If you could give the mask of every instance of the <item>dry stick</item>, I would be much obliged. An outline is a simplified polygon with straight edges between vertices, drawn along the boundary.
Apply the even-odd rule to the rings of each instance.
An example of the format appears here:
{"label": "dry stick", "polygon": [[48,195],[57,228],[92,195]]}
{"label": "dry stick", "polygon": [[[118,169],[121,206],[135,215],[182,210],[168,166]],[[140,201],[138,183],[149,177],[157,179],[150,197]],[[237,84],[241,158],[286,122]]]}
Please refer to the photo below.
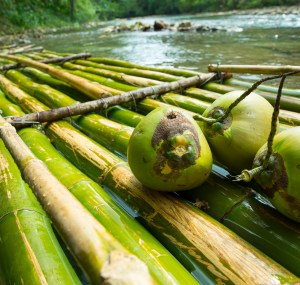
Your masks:
{"label": "dry stick", "polygon": [[[103,279],[114,277],[113,274],[122,276],[123,282],[117,284],[146,284],[151,285],[153,281],[145,264],[134,256],[126,252],[122,245],[113,238],[108,232],[52,174],[46,166],[38,159],[33,154],[17,133],[15,128],[0,116],[0,136],[16,162],[20,169],[24,178],[32,189],[60,233],[63,237],[81,265],[87,273],[92,284],[102,284]],[[131,275],[136,276],[137,282],[133,282]],[[118,268],[122,259],[125,266]],[[108,282],[104,284],[112,284]]]}
{"label": "dry stick", "polygon": [[256,82],[240,96],[228,107],[226,111],[217,118],[207,118],[202,116],[198,114],[194,116],[194,119],[203,121],[209,124],[211,124],[225,120],[229,115],[234,107],[235,107],[253,91],[262,83],[267,81],[285,77],[299,73],[300,73],[300,70],[297,70],[283,74],[264,78]]}
{"label": "dry stick", "polygon": [[[86,59],[89,57],[91,57],[91,53],[81,53],[77,54],[64,57],[57,57],[55,58],[45,59],[37,62],[44,63],[56,63],[69,61],[77,59]],[[0,71],[2,71],[24,67],[24,65],[23,65],[19,63],[15,64],[10,64],[4,65],[0,67]],[[1,53],[0,55],[1,57]]]}
{"label": "dry stick", "polygon": [[221,72],[242,73],[263,74],[281,74],[289,72],[296,71],[300,69],[300,66],[291,66],[289,65],[285,66],[255,65],[223,65],[211,64],[209,65],[208,66],[208,71],[211,72],[218,72],[223,71]]}
{"label": "dry stick", "polygon": [[200,74],[192,77],[181,79],[181,80],[143,88],[120,94],[120,95],[113,96],[87,102],[45,111],[33,113],[18,117],[7,117],[6,120],[12,124],[16,124],[21,127],[30,124],[34,121],[35,122],[50,122],[58,120],[76,115],[81,115],[89,113],[98,110],[107,108],[111,106],[137,100],[142,99],[148,96],[162,94],[179,89],[183,89],[188,87],[206,83],[212,80],[217,79],[217,74],[213,74]]}
{"label": "dry stick", "polygon": [[277,128],[277,123],[280,107],[280,103],[284,82],[286,78],[286,75],[283,75],[280,82],[277,95],[271,122],[271,128],[269,136],[267,142],[267,152],[262,165],[258,167],[254,168],[250,170],[243,170],[241,174],[235,177],[234,176],[234,181],[240,181],[242,180],[246,182],[250,182],[253,178],[256,175],[260,173],[268,167],[269,161],[271,156],[273,152],[273,144],[274,138],[276,134]]}

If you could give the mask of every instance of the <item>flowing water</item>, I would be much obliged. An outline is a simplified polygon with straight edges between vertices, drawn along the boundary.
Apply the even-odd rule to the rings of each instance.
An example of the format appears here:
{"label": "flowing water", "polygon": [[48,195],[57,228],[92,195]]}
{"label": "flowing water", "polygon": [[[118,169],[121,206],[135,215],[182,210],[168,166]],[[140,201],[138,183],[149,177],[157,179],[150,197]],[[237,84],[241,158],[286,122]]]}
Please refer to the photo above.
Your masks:
{"label": "flowing water", "polygon": [[[205,14],[170,16],[156,16],[123,20],[116,20],[106,22],[96,28],[91,28],[75,32],[53,34],[45,36],[34,43],[41,45],[48,49],[60,52],[81,52],[86,51],[91,52],[94,56],[109,57],[126,60],[140,64],[156,66],[163,66],[184,68],[194,70],[207,71],[207,64],[260,64],[283,65],[300,65],[300,14],[255,14],[230,14]],[[140,31],[131,31],[116,33],[105,33],[107,26],[123,23],[132,24],[139,21],[153,25],[155,20],[162,20],[169,24],[177,24],[183,21],[189,21],[194,25],[206,25],[212,27],[225,27],[230,31],[206,32],[178,32],[170,30],[144,32]],[[300,88],[299,80],[293,79],[294,87]],[[248,76],[247,79],[256,79],[256,76]]]}

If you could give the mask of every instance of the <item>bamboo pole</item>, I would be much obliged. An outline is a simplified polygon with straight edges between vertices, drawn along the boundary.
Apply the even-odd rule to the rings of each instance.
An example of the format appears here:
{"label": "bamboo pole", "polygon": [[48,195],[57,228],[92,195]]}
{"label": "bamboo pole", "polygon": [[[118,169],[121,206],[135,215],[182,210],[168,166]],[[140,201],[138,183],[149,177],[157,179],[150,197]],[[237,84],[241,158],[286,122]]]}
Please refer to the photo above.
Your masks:
{"label": "bamboo pole", "polygon": [[26,67],[22,69],[22,73],[29,77],[33,80],[37,82],[42,84],[46,84],[70,96],[76,100],[83,102],[90,100],[85,94],[78,90],[74,88],[65,82],[57,79],[53,77],[46,73],[40,71],[34,68]]}
{"label": "bamboo pole", "polygon": [[103,69],[87,66],[80,65],[67,62],[62,65],[64,68],[72,70],[78,70],[88,72],[102,76],[108,77],[120,82],[124,83],[128,83],[134,86],[138,86],[143,87],[156,85],[162,83],[161,81],[145,78],[143,78],[126,74],[113,71],[105,69]]}
{"label": "bamboo pole", "polygon": [[[135,178],[126,164],[120,160],[116,164],[112,163],[116,158],[82,135],[77,131],[66,125],[58,128],[52,124],[46,128],[46,134],[60,151],[64,153],[66,157],[80,168],[88,175],[96,181],[100,178],[102,184],[109,188],[127,210],[139,214],[139,218],[144,225],[151,229],[158,239],[169,247],[170,252],[182,250],[199,264],[205,262],[207,269],[211,271],[224,281],[228,278],[232,282],[238,284],[277,284],[281,282],[277,276],[284,276],[285,281],[298,280],[272,261],[244,242],[231,232],[206,215],[173,196],[157,192],[143,187]],[[231,264],[229,268],[223,264]]]}
{"label": "bamboo pole", "polygon": [[[211,64],[209,65],[208,66],[208,71],[211,72],[223,72],[240,73],[261,74],[281,74],[294,71],[300,71],[300,67],[300,66],[293,66],[289,65],[283,66],[259,65],[223,65]],[[300,72],[293,75],[300,76]]]}
{"label": "bamboo pole", "polygon": [[147,70],[148,69],[129,68],[111,65],[102,64],[91,61],[85,60],[75,60],[73,63],[77,65],[81,65],[90,67],[94,67],[98,69],[102,69],[109,70],[117,72],[144,78],[146,77],[151,79],[160,81],[169,82],[176,81],[182,79],[182,76],[176,76],[168,74],[162,72]]}
{"label": "bamboo pole", "polygon": [[[225,229],[216,230],[220,226],[209,220],[204,222],[208,217],[201,212],[194,216],[195,210],[184,203],[163,194],[145,189],[137,182],[128,168],[122,161],[90,141],[85,137],[65,123],[47,125],[46,132],[59,150],[63,153],[90,176],[96,180],[101,176],[105,185],[114,191],[114,195],[116,195],[127,204],[127,206],[142,215],[144,223],[153,228],[159,227],[157,219],[150,218],[152,214],[157,212],[158,220],[170,225],[165,229],[160,238],[165,240],[165,243],[175,251],[179,248],[184,251],[189,250],[184,254],[192,256],[193,264],[199,264],[196,260],[207,260],[204,262],[209,262],[208,270],[210,270],[220,278],[225,280],[228,278],[234,282],[258,284],[263,284],[262,279],[267,278],[270,283],[278,283],[278,279],[271,273],[274,269],[279,275],[291,276],[285,270],[272,263],[263,257],[263,265],[262,267],[260,254],[250,247],[251,257],[248,256],[249,252],[245,252],[244,243],[238,245],[237,256],[226,255],[227,262],[232,266],[230,270],[226,267],[222,266],[219,259],[221,253],[223,261],[224,255],[224,251],[220,249],[227,239],[231,240],[233,233],[228,234]],[[222,240],[219,240],[220,244],[209,244],[215,242],[210,234],[212,229],[218,231],[212,235],[222,235]],[[202,228],[207,238],[198,240],[200,233],[197,231]],[[177,216],[172,220],[174,213],[179,213],[183,214],[184,220],[177,220]],[[252,271],[251,263],[260,260],[259,265],[255,265],[255,274]],[[261,275],[258,281],[254,277],[260,269],[264,271]],[[192,221],[197,224],[197,230],[194,229],[187,221]],[[233,244],[241,242],[236,236],[229,244]],[[243,268],[246,257],[247,269]],[[241,267],[246,271],[240,275]],[[178,231],[178,235],[174,238],[174,233]],[[173,247],[169,244],[172,239]],[[239,270],[233,269],[236,265]],[[219,269],[223,273],[217,273]],[[121,173],[118,175],[114,174],[117,172]],[[234,249],[230,248],[228,252]],[[200,248],[202,252],[198,252]]]}
{"label": "bamboo pole", "polygon": [[[133,269],[138,284],[143,283],[152,284],[151,278],[145,265],[136,258],[129,257],[124,249],[87,211],[59,182],[49,171],[31,152],[17,134],[14,128],[0,116],[0,134],[6,146],[11,152],[25,179],[36,195],[58,230],[89,277],[92,284],[98,284],[102,281],[110,277],[109,270],[110,265],[107,261],[110,257],[113,264],[116,252],[121,252],[116,258],[117,263],[122,260],[127,263],[128,267],[124,267],[123,272],[117,272],[115,267],[111,271],[113,278],[115,274],[123,274],[122,279],[126,280],[125,284],[134,284],[131,275]],[[126,273],[127,268],[131,270],[130,274]]]}
{"label": "bamboo pole", "polygon": [[13,60],[21,64],[31,67],[33,67],[47,73],[56,78],[64,81],[80,91],[94,99],[110,95],[98,85],[83,78],[76,76],[44,63],[39,62],[11,55],[0,55],[0,58],[4,58],[8,59]]}
{"label": "bamboo pole", "polygon": [[[167,245],[171,246],[175,251],[176,257],[180,257],[180,262],[190,271],[196,279],[207,284],[215,284],[222,274],[217,274],[218,270],[216,268],[211,272],[207,267],[205,263],[204,265],[198,261],[194,261],[192,257],[186,256],[185,252],[188,248],[179,249],[169,241]],[[122,161],[119,160],[119,158],[113,156],[102,147],[98,144],[96,151],[102,150],[101,152],[103,161],[97,158],[97,162],[100,163],[102,171],[104,170],[104,172],[109,171],[112,165],[115,165]],[[69,128],[72,130],[75,130],[66,122],[57,122],[50,125],[47,124],[49,130],[54,130],[55,134],[57,130],[62,130],[62,132]],[[30,108],[34,111],[43,107],[48,108],[32,97],[31,100],[28,100],[29,104],[28,108]],[[14,102],[23,102],[23,104],[31,97],[24,92],[18,92],[14,98]],[[90,169],[89,175],[96,177],[100,175],[98,169]],[[90,148],[90,144],[87,145],[87,150],[93,153],[93,149]],[[10,89],[10,94],[13,98],[14,93],[14,89]],[[223,280],[225,284],[231,284],[231,282],[227,282],[227,277],[223,277],[226,278]],[[77,152],[76,157],[80,160],[81,154]],[[207,258],[199,256],[200,260]],[[36,101],[36,106],[31,102]],[[91,156],[92,160],[96,158]],[[79,168],[83,170],[80,165]],[[97,155],[99,154],[95,153],[97,157]],[[85,168],[87,166],[82,166]],[[94,149],[95,147],[92,145]]]}
{"label": "bamboo pole", "polygon": [[6,149],[2,140],[0,138],[0,198],[1,202],[0,207],[0,265],[1,269],[0,278],[1,284],[54,284],[81,284],[73,269],[69,263],[52,230],[50,221],[36,199],[28,185],[21,179],[21,174],[8,150]]}
{"label": "bamboo pole", "polygon": [[[224,84],[234,86],[238,88],[244,87],[248,88],[251,87],[252,83],[244,81],[245,80],[240,80],[233,78],[229,79],[226,79],[224,83]],[[299,89],[295,89],[283,88],[282,90],[282,94],[285,95],[295,97],[299,97],[300,95],[300,91]],[[277,87],[261,84],[257,89],[271,93],[277,94],[278,90],[278,88]]]}
{"label": "bamboo pole", "polygon": [[187,77],[195,75],[199,73],[196,71],[180,69],[176,68],[158,67],[146,66],[135,64],[131,62],[109,58],[97,57],[91,57],[89,60],[94,62],[103,64],[108,65],[118,66],[130,68],[134,68],[146,70],[150,70],[165,73],[171,74],[175,76],[182,76]]}
{"label": "bamboo pole", "polygon": [[[296,254],[293,256],[291,253],[291,246],[290,248],[285,244],[284,244],[279,247],[285,250],[283,251],[285,252],[289,252],[290,256],[288,259],[281,258],[279,261],[284,262],[283,260],[285,260],[285,265],[286,264],[295,271],[295,267],[298,268],[296,260],[298,255]],[[101,118],[101,122],[100,120],[95,120],[89,127],[88,121],[84,122],[86,123],[85,129],[92,133],[94,132],[97,133],[97,130],[101,130],[99,137],[101,140],[104,134],[105,137],[107,135],[100,123],[103,124],[103,120]],[[249,239],[261,247],[261,249],[265,250],[269,248],[268,254],[271,253],[275,258],[278,257],[276,254],[274,256],[274,251],[272,247],[270,247],[269,243],[270,238],[264,241],[260,238],[260,243],[257,243],[257,240],[255,240]],[[214,183],[214,180],[219,177],[215,176],[214,177],[205,187],[211,191],[212,187],[215,189],[219,184],[221,185],[222,184],[215,181]],[[251,237],[251,235],[247,234],[247,231],[245,230],[245,226],[241,226],[240,231],[243,235],[243,236],[247,238]],[[252,232],[256,230],[256,235],[260,235],[258,234],[263,231],[264,228],[259,227],[260,223],[258,223],[257,227],[253,229],[252,228]],[[284,241],[284,238],[281,238],[281,236],[277,234],[278,239],[274,241],[273,245],[281,241]],[[287,228],[283,228],[280,232],[289,232],[292,227],[293,229],[292,225]],[[296,239],[296,241],[292,242],[293,237],[292,233],[290,237],[291,238],[291,242],[286,242],[291,245],[293,244],[297,244],[297,238]],[[111,135],[111,141],[115,141],[115,137],[111,131],[107,133]],[[233,227],[234,229],[238,226],[238,221],[233,218],[235,227]],[[220,209],[224,209],[224,207],[226,204],[228,209],[229,208],[233,205],[228,204],[230,205],[224,203],[222,208]],[[274,224],[273,222],[273,225],[271,220],[271,228],[277,228],[273,226],[276,222],[276,219]],[[268,230],[266,233],[262,233],[262,236],[267,236],[268,234]],[[298,236],[297,229],[295,234],[294,232],[294,239],[296,235],[296,237]],[[218,211],[216,208],[212,208],[218,213],[223,211]],[[229,198],[229,201],[232,202],[233,198]],[[214,200],[210,200],[210,202],[215,203]],[[262,207],[260,206],[255,205],[260,209]],[[234,185],[230,185],[232,186],[230,187],[234,189]],[[155,104],[160,102],[154,101],[154,102]],[[292,251],[292,252],[295,251],[295,246]],[[224,201],[224,197],[222,197],[222,201]],[[265,220],[265,225],[267,222],[267,220]],[[134,116],[133,112],[130,113]],[[219,192],[223,193],[223,190]],[[244,222],[247,224],[247,220]],[[286,262],[289,261],[292,260],[292,262]],[[109,142],[109,136],[108,138],[107,136],[108,140]],[[124,149],[124,155],[125,153],[126,149],[125,151]],[[150,99],[145,99],[148,100],[152,100]],[[243,225],[243,222],[240,224]],[[127,137],[127,141],[128,143],[128,139]],[[112,148],[116,149],[116,147]],[[126,119],[129,120],[129,118]],[[125,140],[124,143],[126,142]],[[240,196],[239,199],[241,198]],[[250,212],[249,215],[251,214]]]}
{"label": "bamboo pole", "polygon": [[[71,55],[63,57],[59,57],[47,59],[43,59],[39,62],[44,63],[53,63],[64,62],[77,59],[84,58],[86,59],[87,58],[91,56],[91,54],[89,53],[81,53],[79,54]],[[19,63],[17,64],[11,64],[0,66],[0,71],[4,71],[12,69],[17,69],[25,66]],[[1,52],[0,55],[2,55]]]}
{"label": "bamboo pole", "polygon": [[[131,252],[147,264],[151,273],[160,284],[193,284],[197,282],[184,268],[164,247],[137,222],[119,208],[108,194],[101,187],[86,176],[61,155],[57,151],[51,144],[48,138],[36,129],[30,128],[26,128],[18,132],[22,139],[38,159],[43,161],[51,172],[93,215],[119,242]],[[3,111],[3,115],[7,116],[16,115],[22,115],[21,109],[18,112],[12,111],[17,109],[16,105],[10,102],[4,98],[0,96],[0,108],[5,105],[7,109]]]}
{"label": "bamboo pole", "polygon": [[[37,114],[30,114],[26,115],[21,118],[11,118],[9,122],[16,121],[27,121],[48,122],[80,114],[80,115],[84,114],[89,113],[96,110],[104,109],[112,105],[124,103],[132,101],[133,99],[136,100],[149,96],[165,93],[173,90],[185,88],[188,86],[196,85],[201,82],[213,79],[215,75],[213,74],[208,74],[204,76],[206,77],[198,76],[183,79],[179,81],[148,87],[140,89],[125,93],[115,96],[79,104],[74,104],[70,106],[47,111],[48,112],[41,112]],[[12,88],[10,83],[5,77],[0,75],[0,85],[4,88]]]}

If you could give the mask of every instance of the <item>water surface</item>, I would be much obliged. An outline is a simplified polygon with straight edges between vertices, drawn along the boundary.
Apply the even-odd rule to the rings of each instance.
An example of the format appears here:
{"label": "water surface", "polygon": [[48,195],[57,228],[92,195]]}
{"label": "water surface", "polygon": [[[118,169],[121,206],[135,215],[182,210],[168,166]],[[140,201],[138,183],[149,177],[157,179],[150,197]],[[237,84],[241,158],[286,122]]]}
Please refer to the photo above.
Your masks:
{"label": "water surface", "polygon": [[[207,71],[207,64],[260,64],[283,65],[300,65],[300,16],[296,14],[254,15],[240,14],[199,14],[195,15],[163,16],[156,16],[104,22],[102,26],[92,29],[87,29],[71,33],[63,33],[45,36],[35,43],[41,45],[48,49],[63,52],[81,52],[86,51],[90,52],[95,56],[116,58],[146,65],[176,67],[196,70]],[[115,33],[105,33],[105,27],[122,23],[131,24],[140,21],[151,24],[156,20],[162,20],[170,24],[177,24],[183,21],[190,21],[194,25],[207,25],[213,27],[225,27],[233,31],[207,32],[202,33],[192,32],[179,32],[167,30],[156,32],[152,31],[144,32],[140,31]],[[297,88],[300,88],[300,82],[294,79],[293,82]],[[247,78],[257,79],[256,75]]]}

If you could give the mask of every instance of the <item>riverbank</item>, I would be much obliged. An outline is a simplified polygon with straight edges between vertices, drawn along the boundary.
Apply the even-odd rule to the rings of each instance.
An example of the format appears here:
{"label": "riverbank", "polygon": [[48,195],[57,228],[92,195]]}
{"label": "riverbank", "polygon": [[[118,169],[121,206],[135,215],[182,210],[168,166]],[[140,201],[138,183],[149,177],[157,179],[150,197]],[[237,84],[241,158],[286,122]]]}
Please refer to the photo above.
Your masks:
{"label": "riverbank", "polygon": [[[18,45],[23,45],[31,43],[32,39],[36,39],[41,38],[45,35],[60,33],[66,33],[79,31],[83,29],[94,29],[101,26],[105,26],[105,22],[101,21],[94,22],[88,22],[80,24],[79,23],[75,23],[71,25],[66,25],[62,27],[51,27],[45,28],[29,29],[24,32],[20,33],[15,33],[10,29],[5,29],[5,27],[1,25],[0,32],[0,46],[8,46],[13,44]],[[216,12],[213,14],[220,15],[232,15],[236,14],[245,15],[274,15],[291,14],[300,15],[300,5],[296,5],[294,6],[283,6],[269,7],[257,9],[239,10]],[[158,21],[161,16],[157,16]]]}

